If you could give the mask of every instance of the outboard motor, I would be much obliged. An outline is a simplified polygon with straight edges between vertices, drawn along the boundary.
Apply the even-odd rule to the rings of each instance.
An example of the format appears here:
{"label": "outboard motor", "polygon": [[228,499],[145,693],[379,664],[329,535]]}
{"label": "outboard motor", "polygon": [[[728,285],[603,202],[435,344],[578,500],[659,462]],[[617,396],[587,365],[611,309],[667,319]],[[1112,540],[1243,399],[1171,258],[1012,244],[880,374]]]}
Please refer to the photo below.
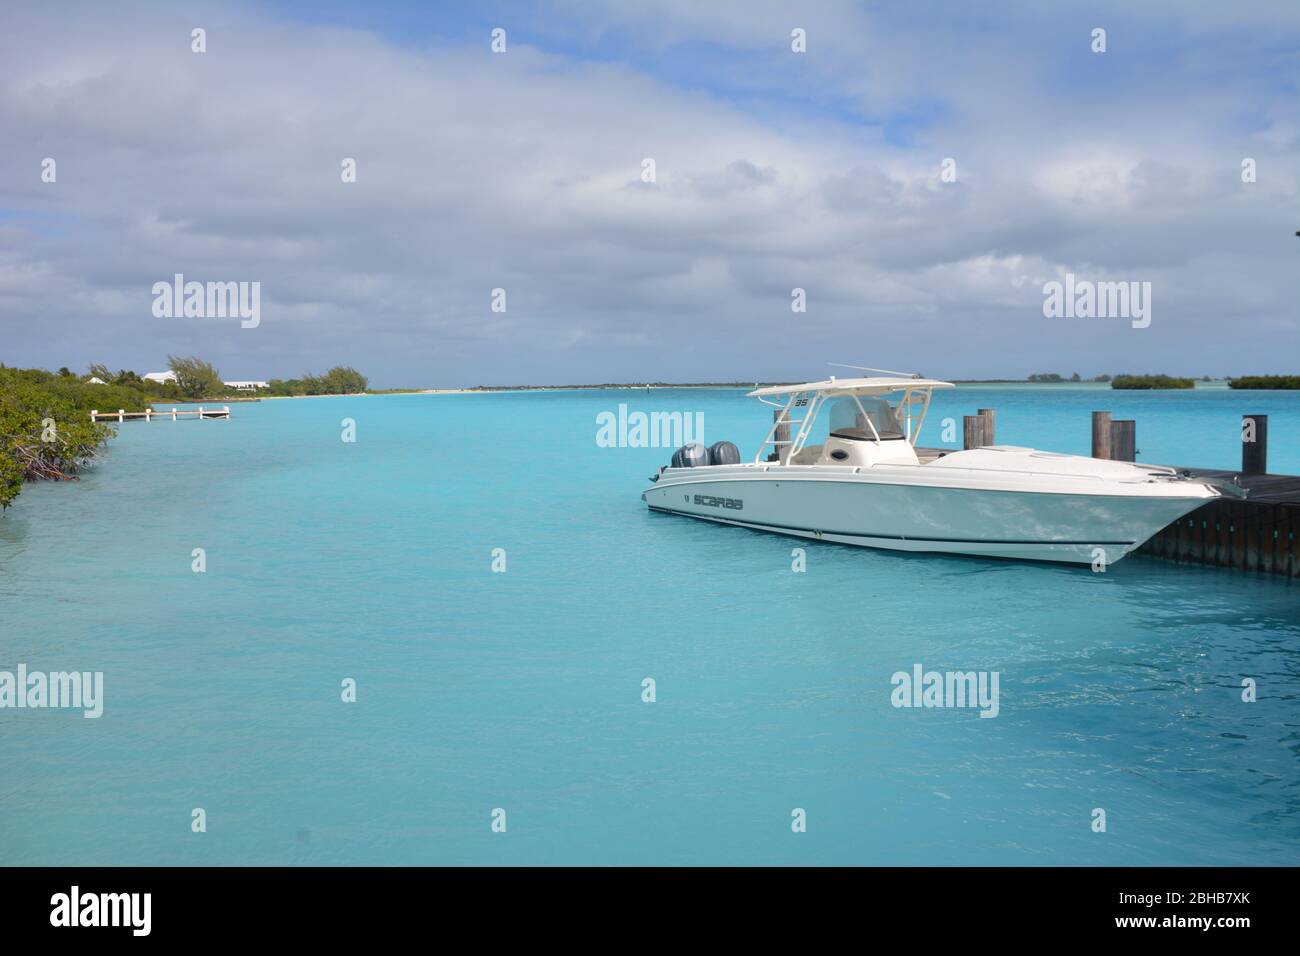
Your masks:
{"label": "outboard motor", "polygon": [[671,468],[684,468],[704,466],[710,464],[710,457],[708,449],[701,443],[694,442],[681,447],[671,457]]}
{"label": "outboard motor", "polygon": [[740,463],[740,456],[738,447],[733,443],[725,441],[719,441],[708,448],[709,461],[710,465],[734,465]]}

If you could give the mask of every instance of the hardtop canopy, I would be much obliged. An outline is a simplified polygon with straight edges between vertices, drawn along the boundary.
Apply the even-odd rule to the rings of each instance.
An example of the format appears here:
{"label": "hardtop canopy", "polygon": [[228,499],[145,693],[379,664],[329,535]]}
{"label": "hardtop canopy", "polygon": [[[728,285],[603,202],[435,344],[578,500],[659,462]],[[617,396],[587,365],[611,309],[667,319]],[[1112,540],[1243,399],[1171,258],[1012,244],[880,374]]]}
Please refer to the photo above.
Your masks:
{"label": "hardtop canopy", "polygon": [[779,396],[807,392],[866,395],[876,395],[912,389],[954,388],[953,383],[921,378],[882,377],[837,379],[833,377],[823,381],[810,383],[770,386],[751,391],[746,397],[758,397]]}

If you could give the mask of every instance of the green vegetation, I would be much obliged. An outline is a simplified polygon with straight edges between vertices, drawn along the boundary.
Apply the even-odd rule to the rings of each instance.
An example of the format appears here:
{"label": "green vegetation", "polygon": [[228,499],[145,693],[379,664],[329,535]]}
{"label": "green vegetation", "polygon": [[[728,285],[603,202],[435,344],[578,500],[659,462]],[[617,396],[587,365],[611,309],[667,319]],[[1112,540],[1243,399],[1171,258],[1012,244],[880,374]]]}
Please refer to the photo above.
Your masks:
{"label": "green vegetation", "polygon": [[115,431],[111,425],[90,422],[90,410],[107,407],[142,410],[146,400],[137,392],[123,385],[91,385],[75,376],[51,373],[43,370],[19,370],[0,366],[0,508],[7,508],[20,491],[25,480],[75,480],[76,472],[92,460]]}
{"label": "green vegetation", "polygon": [[[158,383],[145,380],[133,371],[121,370],[114,374],[102,365],[91,365],[89,375],[104,382],[133,389],[147,400],[196,402],[211,401],[256,395],[267,396],[296,396],[353,394],[367,392],[368,379],[350,366],[337,366],[320,376],[307,374],[297,379],[272,379],[264,390],[233,389],[225,385],[216,367],[197,356],[182,357],[168,355],[168,367],[177,377],[176,382]],[[106,402],[97,407],[105,409],[123,407]],[[61,368],[60,376],[67,370]]]}
{"label": "green vegetation", "polygon": [[287,380],[271,379],[268,390],[259,390],[263,394],[293,396],[352,394],[367,392],[368,380],[353,368],[346,366],[336,366],[321,376],[307,374],[300,378]]}
{"label": "green vegetation", "polygon": [[1194,379],[1175,377],[1163,374],[1156,374],[1134,375],[1116,375],[1111,382],[1111,387],[1115,389],[1138,390],[1161,389],[1191,389],[1195,387]]}
{"label": "green vegetation", "polygon": [[[161,384],[145,380],[134,371],[120,370],[115,374],[102,364],[91,364],[85,377],[77,377],[63,367],[59,371],[59,377],[80,382],[97,391],[90,393],[103,398],[92,407],[101,410],[122,408],[128,410],[142,410],[145,404],[151,401],[183,401],[184,397],[174,383]],[[98,378],[104,385],[91,383],[92,378]],[[112,385],[124,391],[109,390]],[[119,399],[112,398],[115,394],[123,397]]]}
{"label": "green vegetation", "polygon": [[1112,381],[1112,376],[1108,374],[1100,374],[1087,379],[1083,378],[1080,373],[1076,372],[1067,378],[1057,373],[1038,373],[1028,376],[1027,381],[1033,383],[1077,383],[1084,382],[1104,383]]}
{"label": "green vegetation", "polygon": [[224,395],[230,391],[223,383],[219,374],[213,365],[195,356],[186,358],[168,355],[168,367],[176,376],[176,386],[181,395],[189,399],[203,399]]}
{"label": "green vegetation", "polygon": [[[213,401],[247,396],[250,392],[226,387],[214,365],[197,357],[168,356],[169,367],[176,374],[177,382],[156,383],[128,370],[111,371],[102,364],[91,365],[86,376],[77,376],[64,366],[57,373],[34,369],[13,369],[0,364],[0,509],[8,507],[27,480],[75,480],[77,471],[95,459],[115,431],[115,425],[91,422],[90,411],[142,411],[152,403]],[[300,379],[273,382],[256,394],[285,395],[355,394],[367,391],[367,379],[351,367],[337,366],[322,376],[307,375]]]}
{"label": "green vegetation", "polygon": [[1233,378],[1228,381],[1229,388],[1236,389],[1254,390],[1263,389],[1268,390],[1272,389],[1293,390],[1300,389],[1300,375],[1257,375],[1255,376],[1244,376]]}

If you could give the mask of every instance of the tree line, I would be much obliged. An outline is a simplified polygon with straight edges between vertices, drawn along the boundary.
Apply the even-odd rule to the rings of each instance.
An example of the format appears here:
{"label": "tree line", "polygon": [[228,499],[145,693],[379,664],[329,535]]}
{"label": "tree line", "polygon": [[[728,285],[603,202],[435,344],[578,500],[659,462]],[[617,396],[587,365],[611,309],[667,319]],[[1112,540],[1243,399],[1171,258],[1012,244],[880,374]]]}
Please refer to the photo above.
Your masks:
{"label": "tree line", "polygon": [[[1036,373],[1028,376],[1027,381],[1033,383],[1076,383],[1084,381],[1099,383],[1111,383],[1113,389],[1189,389],[1195,386],[1195,379],[1188,377],[1178,377],[1161,374],[1120,374],[1113,376],[1106,373],[1084,380],[1077,372],[1067,378],[1058,373]],[[1213,382],[1213,378],[1207,375],[1198,380],[1205,382]]]}
{"label": "tree line", "polygon": [[[102,364],[92,364],[84,380],[97,379],[105,383],[131,389],[150,400],[198,401],[215,400],[249,394],[250,390],[232,388],[225,385],[219,372],[213,364],[196,356],[185,357],[168,355],[168,368],[176,377],[176,381],[159,383],[148,379],[131,370],[112,372]],[[366,392],[369,379],[350,366],[335,366],[322,375],[307,374],[295,379],[270,379],[266,388],[256,389],[253,394],[276,396],[353,394]],[[61,378],[76,378],[66,367],[58,371]]]}
{"label": "tree line", "polygon": [[[153,403],[219,400],[249,393],[225,386],[215,366],[199,357],[168,356],[168,365],[177,380],[162,383],[149,380],[131,370],[111,371],[103,364],[92,364],[83,377],[64,367],[55,372],[38,369],[15,369],[0,364],[0,509],[7,508],[20,492],[24,482],[39,480],[75,480],[78,471],[96,458],[115,431],[113,425],[91,421],[91,410],[141,411]],[[273,379],[255,394],[288,396],[365,393],[369,380],[349,366],[337,366],[320,376],[309,374],[290,380]]]}
{"label": "tree line", "polygon": [[20,370],[0,366],[0,508],[7,508],[20,491],[25,481],[74,479],[78,470],[95,458],[113,431],[109,425],[91,422],[89,412],[105,399],[115,407],[126,407],[133,404],[136,393],[123,385],[89,385],[78,377],[39,370]]}

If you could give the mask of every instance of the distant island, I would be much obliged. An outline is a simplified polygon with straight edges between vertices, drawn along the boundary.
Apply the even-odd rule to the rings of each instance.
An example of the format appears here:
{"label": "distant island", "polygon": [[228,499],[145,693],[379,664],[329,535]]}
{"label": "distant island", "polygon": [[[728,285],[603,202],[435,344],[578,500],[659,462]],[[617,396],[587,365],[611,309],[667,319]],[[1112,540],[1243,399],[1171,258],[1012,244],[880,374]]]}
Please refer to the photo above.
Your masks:
{"label": "distant island", "polygon": [[[1136,375],[1130,374],[1116,375],[1102,374],[1086,379],[1076,373],[1068,377],[1057,373],[1034,373],[1025,378],[965,379],[956,378],[946,379],[956,384],[972,385],[1027,384],[1110,384],[1112,388],[1127,389],[1174,389],[1193,388],[1196,381],[1208,382],[1222,381],[1207,375],[1197,379],[1157,374]],[[636,389],[739,388],[749,389],[766,386],[799,384],[793,381],[773,382],[719,382],[673,383],[666,382],[551,385],[522,384],[518,385],[479,385],[462,389],[449,389],[445,391],[472,392],[484,392],[564,390]],[[1264,387],[1285,387],[1278,384]]]}
{"label": "distant island", "polygon": [[1233,378],[1228,381],[1229,388],[1248,390],[1295,390],[1300,389],[1300,375],[1256,375]]}
{"label": "distant island", "polygon": [[1111,382],[1112,389],[1129,390],[1175,389],[1191,389],[1195,387],[1195,381],[1190,378],[1173,377],[1165,374],[1155,374],[1133,375],[1116,375]]}
{"label": "distant island", "polygon": [[1130,390],[1161,389],[1193,389],[1198,380],[1207,383],[1223,380],[1206,375],[1199,378],[1172,376],[1165,374],[1101,374],[1085,380],[1077,372],[1068,378],[1056,373],[1035,373],[1027,377],[1026,382],[1047,384],[1088,382],[1099,383],[1109,383],[1113,389]]}

